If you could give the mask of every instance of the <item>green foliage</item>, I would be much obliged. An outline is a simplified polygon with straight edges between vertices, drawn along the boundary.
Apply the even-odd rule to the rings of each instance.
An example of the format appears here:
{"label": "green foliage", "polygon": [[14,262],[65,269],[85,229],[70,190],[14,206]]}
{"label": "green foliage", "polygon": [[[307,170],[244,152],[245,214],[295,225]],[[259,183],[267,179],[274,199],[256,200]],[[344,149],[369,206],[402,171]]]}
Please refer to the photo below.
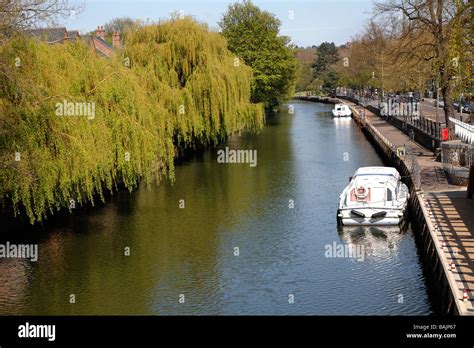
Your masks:
{"label": "green foliage", "polygon": [[[457,17],[452,20],[452,29],[448,47],[450,63],[449,67],[450,69],[451,75],[455,76],[455,82],[453,90],[456,99],[459,99],[461,94],[470,90],[473,85],[473,70],[472,65],[473,59],[472,36],[474,25],[472,24],[473,14],[468,12],[463,16]],[[464,6],[468,4],[457,3],[457,7],[458,11]],[[467,24],[470,20],[471,24]]]}
{"label": "green foliage", "polygon": [[297,49],[296,50],[296,58],[298,62],[298,67],[296,85],[296,91],[299,92],[312,90],[311,86],[313,81],[313,77],[312,64],[314,63],[316,51],[314,48],[308,47],[302,47]]}
{"label": "green foliage", "polygon": [[339,78],[337,72],[333,70],[335,69],[328,69],[324,76],[323,81],[323,88],[327,90],[331,90],[336,88],[338,86]]}
{"label": "green foliage", "polygon": [[262,11],[249,0],[242,3],[231,4],[219,24],[228,42],[229,48],[234,53],[253,69],[254,77],[252,88],[252,101],[265,103],[266,107],[273,108],[293,95],[296,78],[297,66],[293,50],[289,45],[289,38],[279,35],[280,21],[267,11]]}
{"label": "green foliage", "polygon": [[300,62],[299,64],[297,78],[296,86],[296,90],[297,92],[306,91],[311,89],[310,86],[313,79],[312,78],[312,69],[311,64],[307,63]]}
{"label": "green foliage", "polygon": [[[112,191],[121,183],[131,191],[141,180],[147,184],[160,181],[163,177],[174,178],[174,160],[176,146],[191,146],[196,142],[202,143],[217,142],[236,132],[259,130],[263,125],[263,106],[249,103],[252,74],[250,68],[242,64],[238,68],[233,65],[234,55],[227,50],[225,38],[190,19],[165,21],[158,25],[143,27],[127,36],[124,55],[116,53],[111,59],[97,57],[86,44],[79,42],[50,45],[23,38],[16,38],[0,48],[0,159],[3,168],[0,174],[0,199],[4,206],[12,206],[15,213],[26,213],[31,222],[39,221],[63,207],[68,207],[71,199],[78,205],[93,202],[96,196],[102,199],[105,191]],[[57,116],[55,105],[64,101],[95,103],[95,116],[92,120],[82,116]],[[130,59],[131,67],[124,65],[124,58]],[[15,161],[15,152],[20,152],[21,160]],[[16,58],[20,58],[21,66],[15,67]]]}
{"label": "green foliage", "polygon": [[317,49],[317,56],[313,66],[314,70],[314,78],[323,78],[323,80],[325,76],[329,71],[331,66],[338,62],[339,58],[338,50],[334,43],[323,42]]}

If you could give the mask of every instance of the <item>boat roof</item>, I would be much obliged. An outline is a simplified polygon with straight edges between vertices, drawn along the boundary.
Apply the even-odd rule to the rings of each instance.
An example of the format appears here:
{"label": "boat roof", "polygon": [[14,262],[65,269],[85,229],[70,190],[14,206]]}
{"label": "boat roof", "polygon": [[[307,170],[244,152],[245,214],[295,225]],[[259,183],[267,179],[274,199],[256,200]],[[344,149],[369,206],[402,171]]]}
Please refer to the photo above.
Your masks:
{"label": "boat roof", "polygon": [[348,105],[341,103],[337,103],[336,102],[335,107],[342,106],[348,106]]}
{"label": "boat roof", "polygon": [[397,178],[401,177],[399,173],[395,168],[391,167],[378,166],[375,166],[371,167],[362,167],[357,170],[354,175],[355,176],[377,175],[382,176],[392,176]]}

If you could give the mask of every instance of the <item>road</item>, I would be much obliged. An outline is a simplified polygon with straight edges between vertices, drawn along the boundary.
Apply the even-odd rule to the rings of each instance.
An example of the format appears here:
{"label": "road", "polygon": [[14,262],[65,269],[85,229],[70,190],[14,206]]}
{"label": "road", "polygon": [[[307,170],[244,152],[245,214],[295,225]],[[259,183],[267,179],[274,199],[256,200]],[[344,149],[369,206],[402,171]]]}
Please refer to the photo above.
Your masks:
{"label": "road", "polygon": [[[444,123],[445,119],[444,112],[442,108],[438,108],[434,106],[435,99],[429,99],[425,98],[423,102],[421,102],[421,114],[426,117],[437,122]],[[455,117],[466,123],[469,119],[470,115],[466,113],[462,113],[456,112]]]}

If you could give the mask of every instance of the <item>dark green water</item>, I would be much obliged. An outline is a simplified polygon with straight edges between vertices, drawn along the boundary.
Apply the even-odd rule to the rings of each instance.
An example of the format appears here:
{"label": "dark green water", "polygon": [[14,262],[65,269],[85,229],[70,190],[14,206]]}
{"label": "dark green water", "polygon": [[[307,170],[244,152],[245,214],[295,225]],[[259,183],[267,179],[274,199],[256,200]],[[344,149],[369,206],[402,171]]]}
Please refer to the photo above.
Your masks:
{"label": "dark green water", "polygon": [[[175,185],[164,184],[149,190],[143,187],[132,193],[118,192],[105,206],[75,212],[70,218],[54,222],[39,241],[39,262],[15,259],[0,259],[0,314],[153,314],[159,315],[182,314],[357,314],[396,315],[431,314],[431,308],[411,230],[361,229],[338,231],[336,217],[338,197],[353,173],[360,166],[382,164],[373,149],[351,120],[335,120],[329,115],[330,106],[304,102],[294,102],[294,114],[282,113],[269,121],[261,134],[231,138],[226,146],[235,149],[257,149],[258,164],[254,169],[247,164],[217,164],[217,148],[177,167]],[[363,262],[351,257],[335,258],[325,257],[326,245],[353,243],[364,247]],[[70,304],[70,293],[75,295],[75,304]],[[126,247],[130,247],[130,256],[123,255]],[[294,200],[294,209],[289,208],[289,200]],[[185,209],[178,208],[182,198]],[[185,302],[178,302],[183,293]],[[234,255],[237,246],[240,255]]]}

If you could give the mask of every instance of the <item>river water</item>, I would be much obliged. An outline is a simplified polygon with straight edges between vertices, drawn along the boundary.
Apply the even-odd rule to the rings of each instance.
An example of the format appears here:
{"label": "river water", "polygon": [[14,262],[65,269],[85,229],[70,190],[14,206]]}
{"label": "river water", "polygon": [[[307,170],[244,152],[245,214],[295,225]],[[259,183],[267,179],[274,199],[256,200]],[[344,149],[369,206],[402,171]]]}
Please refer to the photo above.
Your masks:
{"label": "river water", "polygon": [[[329,113],[331,106],[294,100],[294,113],[282,112],[269,120],[261,134],[233,137],[226,143],[178,166],[174,186],[167,182],[150,189],[141,187],[132,193],[118,192],[103,206],[80,210],[67,218],[55,219],[35,242],[39,243],[38,262],[13,258],[0,260],[0,314],[68,315],[103,314],[142,314],[161,315],[212,314],[392,315],[424,315],[433,313],[411,229],[337,229],[336,213],[339,195],[357,167],[383,164],[372,147],[350,119],[333,119]],[[257,150],[257,165],[217,163],[217,150],[225,148]],[[348,254],[348,245],[352,245],[356,253]],[[344,255],[329,252],[343,249]]]}

